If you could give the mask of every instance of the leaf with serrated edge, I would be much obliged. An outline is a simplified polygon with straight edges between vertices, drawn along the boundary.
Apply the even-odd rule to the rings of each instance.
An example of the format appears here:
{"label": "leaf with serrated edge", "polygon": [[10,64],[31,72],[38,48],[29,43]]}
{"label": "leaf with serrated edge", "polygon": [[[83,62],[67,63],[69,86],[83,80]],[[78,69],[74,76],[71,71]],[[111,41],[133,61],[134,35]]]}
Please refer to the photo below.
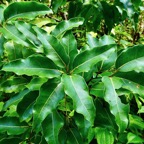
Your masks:
{"label": "leaf with serrated edge", "polygon": [[52,111],[56,109],[59,103],[63,98],[64,96],[64,92],[63,85],[62,83],[58,83],[53,80],[55,79],[49,79],[51,80],[47,80],[49,81],[43,85],[42,86],[40,89],[40,93],[39,96],[36,101],[34,108],[34,116],[33,127],[37,129],[38,129],[41,123],[48,115],[48,114],[52,113]]}
{"label": "leaf with serrated edge", "polygon": [[63,127],[64,123],[63,119],[62,119],[57,111],[54,111],[50,114],[49,114],[43,122],[42,124],[42,128],[43,130],[44,136],[46,140],[49,144],[57,144],[59,143],[58,138],[59,133],[61,128]]}
{"label": "leaf with serrated edge", "polygon": [[79,27],[78,26],[83,24],[84,20],[82,17],[74,17],[76,18],[71,18],[71,19],[60,22],[55,28],[52,32],[51,34],[55,36],[55,37],[59,37],[63,35],[61,34],[65,34],[63,33],[75,27]]}
{"label": "leaf with serrated edge", "polygon": [[47,6],[43,4],[35,2],[15,2],[11,4],[4,10],[4,19],[6,20],[10,20],[18,18],[25,18],[32,19],[36,17],[38,15],[43,15],[47,14],[52,13],[52,10]]}
{"label": "leaf with serrated edge", "polygon": [[60,76],[61,73],[57,68],[53,62],[49,59],[40,55],[33,55],[29,57],[28,58],[19,60],[13,61],[3,66],[2,70],[6,71],[13,72],[19,75],[23,75],[24,74],[30,76],[36,75],[40,77],[44,77],[51,78]]}
{"label": "leaf with serrated edge", "polygon": [[104,82],[105,88],[105,95],[104,97],[105,101],[109,103],[111,113],[115,116],[115,120],[117,125],[118,125],[119,129],[119,132],[122,132],[127,128],[128,124],[128,119],[129,105],[123,104],[117,94],[115,90],[114,85],[112,79],[106,76],[105,75],[102,79],[103,84]]}
{"label": "leaf with serrated edge", "polygon": [[92,99],[89,95],[89,93],[87,85],[85,81],[82,76],[76,75],[71,75],[71,76],[64,74],[62,77],[62,83],[64,84],[64,88],[65,92],[68,96],[72,98],[73,102],[74,108],[78,114],[79,113],[82,114],[85,118],[87,120],[91,123],[92,126],[95,118],[95,107]]}

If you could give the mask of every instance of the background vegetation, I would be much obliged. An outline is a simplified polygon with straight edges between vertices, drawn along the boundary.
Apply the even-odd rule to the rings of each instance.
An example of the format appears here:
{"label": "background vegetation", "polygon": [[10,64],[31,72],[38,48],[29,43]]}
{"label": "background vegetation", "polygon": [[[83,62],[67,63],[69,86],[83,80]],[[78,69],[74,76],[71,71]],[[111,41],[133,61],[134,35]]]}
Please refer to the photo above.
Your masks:
{"label": "background vegetation", "polygon": [[142,0],[45,0],[35,0],[31,1],[15,0],[1,0],[0,3],[0,144],[91,144],[122,144],[135,143],[140,144],[144,143],[144,47],[144,9]]}

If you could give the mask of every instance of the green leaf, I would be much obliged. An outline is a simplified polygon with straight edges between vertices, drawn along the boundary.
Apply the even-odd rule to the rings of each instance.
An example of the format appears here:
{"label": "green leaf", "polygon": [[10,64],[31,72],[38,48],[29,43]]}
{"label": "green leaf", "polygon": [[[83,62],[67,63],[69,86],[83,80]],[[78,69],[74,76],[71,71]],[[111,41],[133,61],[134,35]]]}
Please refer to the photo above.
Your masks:
{"label": "green leaf", "polygon": [[142,138],[137,135],[133,133],[129,132],[127,136],[128,142],[126,143],[141,143],[142,144],[144,142],[143,138]]}
{"label": "green leaf", "polygon": [[63,127],[64,123],[63,119],[62,119],[57,111],[54,111],[50,114],[49,114],[43,122],[42,125],[44,136],[46,140],[49,144],[57,144],[59,143],[58,138],[59,133],[61,128]]}
{"label": "green leaf", "polygon": [[13,137],[11,138],[4,138],[0,140],[0,144],[12,144],[13,143],[17,144],[21,142],[23,140],[18,137]]}
{"label": "green leaf", "polygon": [[44,47],[44,52],[46,56],[50,59],[58,66],[62,68],[66,68],[67,64],[68,64],[69,60],[64,47],[63,47],[58,39],[51,35],[47,35],[47,34],[44,30],[37,28],[39,27],[35,27],[33,28],[37,34],[38,39],[40,40]]}
{"label": "green leaf", "polygon": [[12,105],[16,104],[21,101],[24,96],[30,92],[28,89],[24,89],[24,90],[20,92],[14,96],[12,97],[7,101],[5,103],[3,107],[3,110],[5,110]]}
{"label": "green leaf", "polygon": [[20,18],[34,19],[35,17],[39,15],[43,15],[48,14],[53,12],[48,8],[49,7],[45,5],[40,3],[34,2],[15,2],[11,4],[4,10],[4,19],[6,20],[10,20]]}
{"label": "green leaf", "polygon": [[34,77],[30,82],[30,83],[26,85],[27,88],[33,91],[34,90],[39,90],[40,88],[47,80],[46,78]]}
{"label": "green leaf", "polygon": [[64,97],[64,93],[63,84],[58,82],[54,82],[56,81],[53,79],[49,79],[47,83],[43,84],[41,88],[40,89],[39,97],[37,98],[34,108],[34,116],[33,127],[37,129],[38,129],[42,121],[50,114],[55,110],[56,110],[57,107],[59,103],[63,98]]}
{"label": "green leaf", "polygon": [[67,136],[68,134],[67,140],[67,144],[71,144],[73,142],[75,144],[83,144],[83,142],[81,136],[79,132],[76,128],[70,128],[69,127],[68,132]]}
{"label": "green leaf", "polygon": [[79,54],[78,54],[74,60],[73,68],[74,69],[70,72],[73,73],[88,72],[92,67],[93,66],[95,65],[100,61],[106,60],[109,55],[115,51],[114,45],[112,44],[113,45],[108,45],[100,47],[97,47],[90,50],[86,50]]}
{"label": "green leaf", "polygon": [[16,77],[14,78],[12,77],[10,78],[1,84],[0,85],[0,91],[2,91],[6,93],[10,93],[15,92],[15,93],[21,91],[19,90],[23,90],[25,87],[25,83],[26,85],[28,81],[24,78],[20,77]]}
{"label": "green leaf", "polygon": [[56,13],[59,7],[63,5],[66,1],[67,0],[52,0],[51,2],[52,4],[51,5],[54,12]]}
{"label": "green leaf", "polygon": [[96,136],[95,137],[98,143],[99,144],[114,144],[114,137],[112,133],[112,132],[105,128],[98,127],[96,128],[95,129]]}
{"label": "green leaf", "polygon": [[108,77],[104,76],[102,79],[103,82],[105,86],[105,94],[104,98],[107,103],[108,101],[109,107],[110,105],[110,109],[111,113],[115,116],[116,125],[117,124],[119,128],[119,132],[122,132],[127,128],[128,124],[128,118],[129,106],[125,104],[122,103],[115,90],[115,89],[112,79]]}
{"label": "green leaf", "polygon": [[25,123],[20,123],[18,119],[19,118],[13,117],[2,117],[4,118],[0,118],[0,133],[7,132],[9,136],[10,135],[18,135],[23,133],[30,127]]}
{"label": "green leaf", "polygon": [[124,72],[134,71],[139,72],[144,72],[144,46],[142,45],[138,45],[133,47],[132,47],[125,50],[124,50],[118,58],[116,62],[116,68],[119,70],[117,71]]}
{"label": "green leaf", "polygon": [[33,106],[35,101],[38,96],[38,91],[34,91],[30,92],[24,96],[24,98],[18,103],[17,108],[17,113],[18,113],[20,117],[20,121],[23,121],[28,120],[32,117],[33,111]]}
{"label": "green leaf", "polygon": [[53,30],[51,34],[58,38],[62,36],[66,31],[70,30],[75,27],[77,27],[83,24],[84,20],[83,18],[79,17],[74,17],[76,18],[71,18],[71,19],[60,22],[58,25],[57,24],[54,30]]}
{"label": "green leaf", "polygon": [[144,106],[142,106],[138,111],[138,113],[144,113]]}
{"label": "green leaf", "polygon": [[82,76],[76,75],[71,75],[71,76],[64,74],[62,77],[62,83],[64,84],[64,88],[65,92],[68,96],[72,98],[73,102],[74,108],[78,114],[79,113],[82,114],[86,120],[88,120],[91,124],[92,126],[95,118],[95,107],[93,102],[92,97],[89,96],[89,93],[87,85],[85,81]]}
{"label": "green leaf", "polygon": [[5,26],[1,27],[0,26],[0,31],[7,40],[13,40],[15,43],[20,44],[27,47],[30,47],[31,45],[27,40],[25,36],[12,24],[6,24]]}
{"label": "green leaf", "polygon": [[76,56],[78,53],[77,46],[77,42],[71,31],[67,31],[62,38],[61,41],[62,44],[65,49],[66,52],[69,58],[69,65],[68,63],[70,70],[72,67],[73,61]]}
{"label": "green leaf", "polygon": [[61,74],[59,70],[57,70],[57,68],[53,62],[49,59],[43,56],[39,55],[33,55],[25,59],[24,59],[17,60],[10,62],[7,64],[3,66],[2,70],[16,73],[18,75],[22,75],[24,74],[30,76],[36,75],[40,77],[45,77],[50,78],[57,77]]}

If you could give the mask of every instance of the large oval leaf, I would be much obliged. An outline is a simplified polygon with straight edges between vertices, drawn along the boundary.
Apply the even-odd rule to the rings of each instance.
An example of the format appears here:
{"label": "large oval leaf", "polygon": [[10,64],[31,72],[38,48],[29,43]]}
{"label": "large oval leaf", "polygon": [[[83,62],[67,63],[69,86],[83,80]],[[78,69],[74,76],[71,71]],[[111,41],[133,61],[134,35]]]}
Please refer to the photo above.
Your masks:
{"label": "large oval leaf", "polygon": [[49,7],[48,9],[48,6],[45,5],[40,3],[34,2],[15,2],[11,4],[4,10],[4,19],[6,20],[10,20],[18,18],[25,18],[32,19],[36,17],[38,15],[43,15],[47,14],[52,13],[52,9],[51,11]]}
{"label": "large oval leaf", "polygon": [[52,32],[51,34],[58,38],[62,36],[65,32],[75,27],[79,27],[78,26],[83,24],[84,20],[82,17],[74,17],[76,18],[71,18],[71,19],[60,22],[55,28]]}
{"label": "large oval leaf", "polygon": [[111,44],[113,45],[108,45],[100,47],[97,47],[90,50],[87,50],[83,52],[76,56],[75,60],[74,58],[73,67],[73,71],[72,69],[71,73],[75,73],[88,72],[90,70],[92,66],[96,64],[100,61],[106,60],[110,54],[114,52],[115,50],[114,46],[116,45]]}
{"label": "large oval leaf", "polygon": [[62,81],[64,85],[64,89],[66,94],[70,97],[72,98],[73,102],[74,108],[76,111],[77,112],[83,115],[87,121],[88,120],[93,126],[93,124],[95,117],[95,107],[92,99],[89,95],[88,87],[87,86],[85,81],[82,76],[77,75],[73,75],[71,76],[64,74],[62,78]]}
{"label": "large oval leaf", "polygon": [[39,96],[36,101],[34,108],[34,116],[33,127],[34,127],[38,130],[39,127],[41,123],[47,116],[53,112],[54,109],[55,111],[60,101],[64,97],[64,93],[63,84],[61,83],[55,82],[55,80],[53,79],[51,79],[41,87]]}
{"label": "large oval leaf", "polygon": [[13,61],[5,65],[4,66],[2,70],[6,71],[13,72],[19,75],[23,75],[24,74],[30,76],[36,75],[40,77],[46,77],[50,78],[57,77],[61,74],[59,70],[57,70],[57,68],[53,62],[49,59],[40,55],[33,55],[29,57],[28,58],[19,60]]}
{"label": "large oval leaf", "polygon": [[6,132],[10,135],[18,135],[25,132],[29,127],[26,123],[20,123],[18,119],[19,118],[13,117],[2,117],[4,118],[0,118],[0,133]]}
{"label": "large oval leaf", "polygon": [[115,90],[115,89],[112,79],[108,77],[104,76],[102,79],[103,82],[105,86],[105,93],[104,97],[105,101],[109,103],[110,107],[110,109],[111,113],[115,116],[115,120],[119,128],[119,132],[122,132],[127,128],[128,124],[128,118],[129,106],[125,104],[122,103]]}
{"label": "large oval leaf", "polygon": [[61,128],[63,127],[64,123],[63,119],[62,119],[57,111],[54,111],[50,114],[49,114],[43,122],[42,125],[44,136],[46,140],[48,143],[49,144],[59,144],[58,136]]}
{"label": "large oval leaf", "polygon": [[134,71],[139,72],[144,72],[144,45],[139,45],[135,46],[131,48],[129,48],[123,51],[122,53],[118,58],[116,62],[116,68],[119,70],[117,71],[124,72]]}

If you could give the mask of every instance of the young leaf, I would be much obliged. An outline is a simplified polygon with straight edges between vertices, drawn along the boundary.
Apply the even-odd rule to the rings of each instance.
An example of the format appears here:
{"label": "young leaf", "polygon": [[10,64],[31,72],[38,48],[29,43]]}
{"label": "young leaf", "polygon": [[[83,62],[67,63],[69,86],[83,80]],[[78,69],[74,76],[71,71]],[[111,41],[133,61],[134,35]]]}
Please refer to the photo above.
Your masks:
{"label": "young leaf", "polygon": [[48,14],[53,12],[48,8],[49,7],[45,5],[40,3],[34,2],[15,2],[11,4],[4,10],[4,19],[6,20],[10,20],[18,18],[22,18],[33,19],[37,16],[39,15],[43,15]]}
{"label": "young leaf", "polygon": [[134,71],[139,72],[144,72],[144,46],[142,45],[138,45],[131,48],[127,48],[129,49],[124,50],[118,58],[116,62],[116,68],[119,70],[117,71],[124,72]]}
{"label": "young leaf", "polygon": [[33,55],[25,59],[17,60],[10,62],[7,64],[3,66],[2,70],[16,73],[18,75],[22,75],[24,74],[30,76],[36,75],[40,77],[45,77],[50,78],[57,77],[61,74],[59,70],[57,70],[57,68],[53,62],[49,59],[40,55]]}
{"label": "young leaf", "polygon": [[73,62],[73,61],[76,56],[78,53],[77,47],[77,43],[76,40],[71,31],[67,31],[62,38],[61,41],[62,44],[65,49],[66,53],[68,54],[69,60],[69,67],[71,70]]}
{"label": "young leaf", "polygon": [[10,135],[18,135],[23,133],[30,127],[25,123],[20,123],[18,119],[19,118],[13,117],[2,117],[4,118],[0,118],[0,133],[7,132],[9,136]]}
{"label": "young leaf", "polygon": [[87,85],[85,81],[82,76],[77,75],[73,75],[71,76],[64,74],[62,77],[62,83],[64,84],[64,88],[65,92],[68,96],[72,98],[73,102],[74,108],[78,114],[79,113],[82,114],[86,120],[88,120],[91,124],[92,126],[95,118],[95,107],[92,99],[89,95],[88,89]]}
{"label": "young leaf", "polygon": [[47,34],[44,30],[40,29],[37,27],[33,27],[33,28],[37,34],[38,39],[40,40],[44,47],[44,52],[48,58],[52,60],[56,65],[62,68],[66,68],[67,65],[69,61],[68,56],[66,53],[65,49],[64,48],[61,44],[58,39],[51,35],[47,35]]}
{"label": "young leaf", "polygon": [[115,51],[114,45],[112,44],[113,45],[108,45],[100,47],[97,47],[90,50],[86,50],[83,52],[77,55],[75,59],[74,58],[73,67],[73,71],[72,69],[71,73],[75,73],[88,72],[92,67],[94,65],[100,61],[106,60],[109,55]]}
{"label": "young leaf", "polygon": [[62,100],[64,96],[64,92],[63,85],[62,83],[55,82],[55,80],[54,79],[50,79],[49,81],[48,79],[48,82],[41,86],[43,87],[40,88],[40,92],[39,96],[36,101],[34,108],[34,116],[33,127],[37,129],[38,129],[41,124],[45,118],[55,110],[56,110],[57,107],[60,101],[61,100]]}
{"label": "young leaf", "polygon": [[114,144],[114,137],[112,133],[112,132],[105,128],[98,127],[96,128],[95,129],[96,136],[95,137],[98,143],[99,144]]}
{"label": "young leaf", "polygon": [[110,109],[111,113],[115,116],[116,125],[117,124],[119,128],[119,132],[122,132],[127,128],[128,124],[128,118],[129,106],[125,104],[122,103],[115,90],[113,82],[111,78],[105,76],[105,77],[102,78],[102,80],[105,86],[105,94],[104,98],[107,103],[108,101],[108,104],[110,105]]}
{"label": "young leaf", "polygon": [[78,26],[83,24],[84,20],[82,17],[74,17],[76,18],[71,18],[71,19],[60,22],[55,28],[52,32],[51,34],[58,38],[60,38],[66,31],[70,30],[75,27],[79,27]]}
{"label": "young leaf", "polygon": [[61,128],[63,127],[64,123],[63,119],[62,119],[57,111],[53,111],[52,113],[48,115],[44,121],[43,120],[42,127],[44,135],[45,138],[48,143],[49,144],[57,144],[59,143],[58,138],[59,133]]}

